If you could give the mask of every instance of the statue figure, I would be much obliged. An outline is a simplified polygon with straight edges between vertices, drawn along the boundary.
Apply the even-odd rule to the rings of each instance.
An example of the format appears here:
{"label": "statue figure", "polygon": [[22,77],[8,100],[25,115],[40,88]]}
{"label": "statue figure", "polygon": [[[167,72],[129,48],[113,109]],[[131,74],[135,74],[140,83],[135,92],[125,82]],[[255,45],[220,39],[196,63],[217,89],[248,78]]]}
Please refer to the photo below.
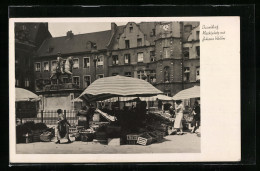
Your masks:
{"label": "statue figure", "polygon": [[65,62],[64,64],[64,60],[61,56],[61,53],[58,53],[57,61],[57,65],[55,70],[52,72],[52,76],[51,74],[50,80],[53,80],[53,77],[56,77],[57,83],[57,84],[62,83],[61,79],[61,75],[67,75],[69,83],[70,82],[72,82],[71,76],[72,74],[73,61],[73,57],[68,57]]}

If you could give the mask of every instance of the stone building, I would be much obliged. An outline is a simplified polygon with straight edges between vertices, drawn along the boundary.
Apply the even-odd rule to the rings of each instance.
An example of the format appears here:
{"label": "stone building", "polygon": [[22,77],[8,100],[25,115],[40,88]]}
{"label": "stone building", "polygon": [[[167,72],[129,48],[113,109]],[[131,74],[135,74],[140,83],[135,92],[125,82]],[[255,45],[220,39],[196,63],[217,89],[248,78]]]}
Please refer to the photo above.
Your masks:
{"label": "stone building", "polygon": [[23,88],[27,89],[33,92],[35,87],[34,82],[34,68],[33,57],[39,47],[46,38],[50,38],[51,36],[50,32],[48,30],[48,23],[15,23],[15,78],[15,87]]}
{"label": "stone building", "polygon": [[[36,92],[45,97],[45,103],[54,104],[56,108],[65,104],[65,107],[70,108],[75,104],[71,100],[76,97],[89,85],[96,79],[109,76],[120,75],[142,79],[146,80],[171,97],[181,90],[200,84],[199,80],[200,68],[200,51],[199,30],[200,32],[199,22],[143,22],[139,23],[129,22],[125,25],[118,27],[115,23],[111,23],[111,29],[105,31],[75,35],[70,30],[65,36],[61,37],[48,38],[42,44],[34,58],[36,86]],[[78,86],[77,88],[64,88],[52,90],[53,92],[43,90],[45,86],[51,84],[49,78],[53,70],[56,66],[56,60],[58,51],[62,54],[63,60],[72,55],[74,61],[72,82]],[[60,104],[55,104],[54,99],[61,96],[65,98],[59,101]],[[65,84],[68,82],[67,77],[63,75],[62,80]]]}

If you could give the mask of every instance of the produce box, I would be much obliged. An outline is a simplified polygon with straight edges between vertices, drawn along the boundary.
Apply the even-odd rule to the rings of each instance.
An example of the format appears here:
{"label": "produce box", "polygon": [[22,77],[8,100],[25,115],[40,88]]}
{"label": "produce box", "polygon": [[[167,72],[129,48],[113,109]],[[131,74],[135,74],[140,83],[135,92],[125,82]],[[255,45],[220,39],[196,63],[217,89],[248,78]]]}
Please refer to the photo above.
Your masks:
{"label": "produce box", "polygon": [[108,138],[108,145],[111,146],[116,146],[120,145],[120,140],[122,139],[118,138]]}
{"label": "produce box", "polygon": [[152,143],[153,139],[148,133],[144,133],[141,137],[138,137],[137,142],[137,144],[144,145],[150,145]]}
{"label": "produce box", "polygon": [[150,145],[152,142],[152,138],[151,137],[149,138],[138,137],[137,144],[144,145],[145,146],[146,145]]}
{"label": "produce box", "polygon": [[40,142],[40,138],[41,132],[40,130],[32,130],[32,141],[35,142]]}
{"label": "produce box", "polygon": [[137,140],[127,140],[126,143],[128,145],[136,145],[137,144]]}
{"label": "produce box", "polygon": [[127,140],[133,140],[137,141],[138,137],[142,136],[142,134],[134,133],[132,134],[128,134],[127,136]]}

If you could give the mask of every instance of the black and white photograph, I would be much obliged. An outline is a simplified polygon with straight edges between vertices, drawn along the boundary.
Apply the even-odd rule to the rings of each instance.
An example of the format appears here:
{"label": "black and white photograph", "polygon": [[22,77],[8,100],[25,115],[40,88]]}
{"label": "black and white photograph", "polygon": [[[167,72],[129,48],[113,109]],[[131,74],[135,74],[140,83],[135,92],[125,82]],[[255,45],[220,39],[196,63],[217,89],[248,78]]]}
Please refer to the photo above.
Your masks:
{"label": "black and white photograph", "polygon": [[[238,88],[233,86],[239,81],[239,76],[233,73],[239,71],[239,62],[237,58],[239,54],[239,40],[231,44],[231,36],[234,40],[239,39],[238,18],[231,17],[224,20],[220,17],[213,19],[200,17],[158,18],[141,18],[134,18],[62,19],[13,19],[10,23],[10,56],[10,94],[12,105],[10,112],[10,153],[20,161],[34,162],[38,161],[59,162],[63,161],[76,162],[119,162],[184,161],[215,161],[231,159],[237,162],[240,158],[240,115],[238,107],[239,99],[234,100],[233,96],[239,97]],[[231,72],[224,72],[230,65],[229,60],[233,60],[233,67]],[[213,155],[219,150],[225,151],[228,155]],[[56,154],[64,154],[63,158],[55,159]],[[87,155],[86,159],[76,155]],[[46,158],[41,161],[41,154]],[[213,105],[219,102],[223,105]],[[219,82],[218,77],[224,81]],[[228,105],[230,111],[226,111]]]}
{"label": "black and white photograph", "polygon": [[107,22],[93,23],[55,23],[51,22],[15,23],[15,61],[16,125],[16,153],[21,154],[80,154],[125,153],[200,153],[201,149],[200,142],[200,45],[200,22],[175,21],[169,22],[142,22],[138,23],[129,21],[124,23]]}

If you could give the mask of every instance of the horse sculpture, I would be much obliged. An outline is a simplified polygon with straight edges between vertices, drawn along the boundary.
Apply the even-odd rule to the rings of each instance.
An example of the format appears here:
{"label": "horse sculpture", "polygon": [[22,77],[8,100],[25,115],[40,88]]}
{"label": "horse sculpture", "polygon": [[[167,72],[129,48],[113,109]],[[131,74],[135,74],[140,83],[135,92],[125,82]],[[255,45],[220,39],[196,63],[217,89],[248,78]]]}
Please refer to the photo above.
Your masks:
{"label": "horse sculpture", "polygon": [[73,57],[68,57],[64,63],[63,57],[62,59],[59,55],[57,58],[57,64],[56,68],[52,73],[51,77],[50,78],[51,82],[52,81],[54,76],[55,78],[56,76],[57,84],[62,83],[64,83],[61,80],[61,75],[67,75],[69,83],[70,82],[72,82],[71,75],[72,77],[72,68],[74,63],[73,62]]}

